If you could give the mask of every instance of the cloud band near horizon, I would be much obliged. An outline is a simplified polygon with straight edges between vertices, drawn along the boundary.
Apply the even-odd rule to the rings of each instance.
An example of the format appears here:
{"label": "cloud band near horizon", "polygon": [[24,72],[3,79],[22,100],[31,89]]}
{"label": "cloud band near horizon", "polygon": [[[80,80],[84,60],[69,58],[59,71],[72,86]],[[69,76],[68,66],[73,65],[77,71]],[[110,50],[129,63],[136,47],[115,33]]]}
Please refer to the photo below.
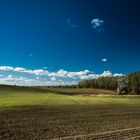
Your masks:
{"label": "cloud band near horizon", "polygon": [[[71,71],[67,71],[63,69],[61,69],[55,72],[51,72],[45,69],[37,69],[33,70],[20,67],[4,66],[0,66],[0,84],[22,85],[27,86],[33,86],[33,85],[37,86],[58,85],[68,85],[77,84],[79,81],[84,80],[91,79],[95,79],[101,77],[105,77],[110,76],[108,77],[115,76],[121,76],[124,74],[118,73],[112,74],[109,70],[105,71],[104,72],[100,74],[94,73],[88,70],[84,70],[75,72]],[[1,72],[9,72],[6,75]],[[21,75],[20,76],[16,76],[17,73]]]}

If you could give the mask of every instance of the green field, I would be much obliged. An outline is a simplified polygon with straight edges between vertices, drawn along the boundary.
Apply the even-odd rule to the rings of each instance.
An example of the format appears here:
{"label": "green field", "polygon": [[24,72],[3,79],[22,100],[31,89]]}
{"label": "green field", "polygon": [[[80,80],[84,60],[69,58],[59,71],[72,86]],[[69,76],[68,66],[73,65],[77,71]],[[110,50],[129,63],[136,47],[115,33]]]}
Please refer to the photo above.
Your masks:
{"label": "green field", "polygon": [[30,88],[22,87],[17,87],[1,86],[0,89],[0,139],[12,139],[16,140],[33,139],[82,139],[103,139],[105,138],[110,139],[114,139],[118,136],[118,139],[125,138],[140,138],[140,101],[140,96],[125,96],[115,95],[115,93],[111,91],[107,91],[92,89],[68,89],[56,88],[34,87]]}
{"label": "green field", "polygon": [[[42,92],[41,90],[37,92],[25,90],[22,91],[22,88],[19,90],[13,88],[13,89],[10,90],[0,91],[0,109],[6,108],[9,107],[27,107],[34,106],[53,107],[59,107],[57,106],[70,107],[78,106],[85,107],[90,107],[106,105],[139,105],[140,103],[140,96],[125,96],[115,95],[109,91],[108,95],[102,93],[103,91],[93,89],[81,89],[81,93],[79,89],[50,89],[52,90],[51,92],[47,89],[45,93],[44,89]],[[51,93],[52,91],[59,91],[59,92],[60,93]],[[73,94],[74,90],[76,94]],[[88,94],[88,90],[89,92],[91,94]],[[62,91],[62,95],[60,92],[61,91]],[[99,91],[100,91],[101,94],[99,94]],[[65,91],[65,95],[64,93]]]}

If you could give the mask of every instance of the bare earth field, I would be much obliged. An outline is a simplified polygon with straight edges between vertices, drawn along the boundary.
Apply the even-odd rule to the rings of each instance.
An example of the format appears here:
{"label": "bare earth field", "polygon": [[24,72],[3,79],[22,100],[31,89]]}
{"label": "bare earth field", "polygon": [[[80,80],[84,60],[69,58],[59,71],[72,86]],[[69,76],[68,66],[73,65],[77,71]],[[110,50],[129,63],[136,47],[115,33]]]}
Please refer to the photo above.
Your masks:
{"label": "bare earth field", "polygon": [[[47,93],[31,93],[21,92],[19,96],[16,92],[12,91],[5,94],[1,93],[0,94],[2,102],[0,102],[1,109],[0,110],[0,139],[3,140],[123,140],[121,139],[130,140],[140,140],[140,98],[138,97],[102,97],[96,97],[80,95],[73,95],[75,96],[67,95],[63,95]],[[13,100],[19,100],[21,102],[16,102]],[[12,100],[10,103],[8,101]]]}
{"label": "bare earth field", "polygon": [[75,139],[104,139],[140,139],[140,107],[108,107],[86,108],[40,108],[34,107],[36,108],[32,108],[26,109],[28,108],[17,109],[5,111],[0,112],[0,139],[7,139],[20,140],[24,139],[28,140],[33,139]]}

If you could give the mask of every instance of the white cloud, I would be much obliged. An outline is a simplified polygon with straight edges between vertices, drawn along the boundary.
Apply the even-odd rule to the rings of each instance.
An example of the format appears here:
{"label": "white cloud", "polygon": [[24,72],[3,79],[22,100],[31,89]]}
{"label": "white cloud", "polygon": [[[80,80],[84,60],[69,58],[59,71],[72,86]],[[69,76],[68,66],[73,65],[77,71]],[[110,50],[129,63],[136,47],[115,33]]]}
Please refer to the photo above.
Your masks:
{"label": "white cloud", "polygon": [[40,75],[45,75],[49,72],[47,71],[42,69],[34,70],[28,70],[24,68],[18,67],[14,69],[14,71],[19,72],[27,73],[31,74]]}
{"label": "white cloud", "polygon": [[14,68],[10,66],[0,66],[0,70],[10,71],[14,70]]}
{"label": "white cloud", "polygon": [[99,76],[102,77],[108,77],[112,76],[112,73],[108,70],[106,71],[105,71]]}
{"label": "white cloud", "polygon": [[100,60],[103,62],[107,62],[107,60],[108,59],[104,58]]}
{"label": "white cloud", "polygon": [[8,75],[7,77],[1,78],[0,79],[0,84],[12,85],[25,86],[50,86],[54,85],[52,86],[57,85],[70,85],[77,84],[77,82],[75,81],[71,81],[73,82],[68,81],[64,82],[63,80],[56,81],[56,80],[54,81],[55,78],[54,77],[51,82],[51,80],[42,79],[38,78],[40,79],[34,79],[22,77],[17,77],[13,75]]}
{"label": "white cloud", "polygon": [[98,74],[90,74],[88,75],[83,75],[79,77],[81,80],[92,79],[96,79],[100,77],[100,75]]}
{"label": "white cloud", "polygon": [[17,77],[13,75],[9,75],[6,77],[0,78],[0,83],[4,84],[8,84],[8,83],[12,85],[16,84],[17,81],[24,81],[26,79],[23,77]]}
{"label": "white cloud", "polygon": [[7,75],[9,76],[5,78],[5,80],[10,81],[11,81],[15,80],[15,76],[11,75]]}
{"label": "white cloud", "polygon": [[50,81],[56,81],[56,77],[49,78],[52,80]]}
{"label": "white cloud", "polygon": [[33,74],[37,76],[41,76],[42,75],[50,77],[60,77],[67,78],[65,77],[70,78],[74,78],[85,75],[87,75],[91,72],[88,70],[86,70],[75,72],[68,71],[61,69],[56,72],[50,72],[46,70],[43,69],[31,70],[21,67],[17,67],[13,68],[15,67],[5,66],[0,66],[0,70],[7,71],[11,71],[20,73],[24,73]]}
{"label": "white cloud", "polygon": [[37,75],[36,79],[39,80],[40,79]]}
{"label": "white cloud", "polygon": [[30,71],[24,68],[20,67],[17,67],[13,69],[13,71],[18,72],[31,73],[33,72],[31,71]]}
{"label": "white cloud", "polygon": [[21,67],[17,67],[13,70],[15,71],[20,72],[26,71],[26,69]]}
{"label": "white cloud", "polygon": [[112,76],[116,77],[117,76],[124,76],[124,74],[119,73],[121,74],[116,73]]}
{"label": "white cloud", "polygon": [[82,80],[91,79],[96,79],[100,77],[112,77],[113,76],[114,77],[119,76],[123,76],[123,74],[119,73],[112,74],[109,70],[105,71],[103,73],[99,74],[92,74],[84,75],[80,76],[81,81]]}
{"label": "white cloud", "polygon": [[37,70],[33,70],[33,72],[32,70],[33,74],[38,75],[45,75],[49,73],[47,70],[39,69]]}
{"label": "white cloud", "polygon": [[[34,70],[28,69],[21,67],[14,67],[16,68],[9,66],[0,66],[0,71],[8,71],[9,75],[8,76],[2,75],[0,75],[0,83],[3,84],[8,84],[25,85],[29,86],[32,85],[60,85],[75,84],[80,81],[82,80],[91,79],[95,79],[101,77],[105,77],[110,76],[108,77],[115,76],[123,76],[123,74],[119,73],[112,74],[109,70],[105,71],[104,72],[100,74],[96,73],[92,73],[92,72],[88,70],[78,71],[77,72],[71,71],[67,71],[63,69],[61,69],[55,72],[50,72],[46,70],[42,69],[38,69]],[[18,73],[19,77],[18,77],[14,75],[18,75],[15,73]],[[12,76],[10,72],[14,72]],[[71,82],[74,81],[76,82]]]}
{"label": "white cloud", "polygon": [[7,71],[12,71],[16,72],[25,73],[37,75],[45,75],[49,72],[46,70],[41,69],[33,70],[29,70],[25,68],[19,67],[14,67],[16,68],[9,66],[0,66],[0,70]]}
{"label": "white cloud", "polygon": [[113,74],[109,71],[104,71],[103,73],[99,74],[92,74],[84,75],[80,76],[81,81],[82,80],[87,79],[96,79],[100,77],[111,77],[112,75]]}
{"label": "white cloud", "polygon": [[103,26],[105,22],[103,20],[96,18],[91,21],[91,25],[93,29],[98,29],[96,30],[100,32],[101,31],[103,31]]}
{"label": "white cloud", "polygon": [[76,72],[74,72],[66,71],[62,69],[60,69],[60,70],[56,72],[52,72],[48,73],[48,76],[60,77],[67,78],[65,77],[69,78],[73,78],[74,79],[78,77],[84,75],[86,75],[91,71],[87,70]]}

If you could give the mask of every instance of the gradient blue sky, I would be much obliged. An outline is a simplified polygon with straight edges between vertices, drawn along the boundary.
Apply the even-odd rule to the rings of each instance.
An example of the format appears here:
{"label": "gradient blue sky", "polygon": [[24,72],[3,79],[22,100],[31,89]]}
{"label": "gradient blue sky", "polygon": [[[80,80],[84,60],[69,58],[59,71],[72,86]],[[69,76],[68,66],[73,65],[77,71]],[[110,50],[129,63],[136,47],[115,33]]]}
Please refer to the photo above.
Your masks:
{"label": "gradient blue sky", "polygon": [[[0,72],[2,78],[11,77],[20,76],[27,78],[37,76],[43,76],[29,72],[21,72],[15,70],[18,66],[32,71],[40,69],[47,71],[50,73],[58,73],[62,69],[66,72],[77,72],[86,70],[90,71],[83,74],[87,76],[92,73],[101,75],[104,71],[112,73],[122,73],[124,74],[140,70],[140,4],[139,0],[73,0],[1,0],[0,3],[0,65],[1,69]],[[74,80],[66,76],[64,77],[59,77],[59,82],[63,81],[67,82],[71,81],[76,82],[80,80],[79,76]],[[49,78],[47,74],[44,74],[43,77],[35,77],[37,79],[42,78],[41,80],[45,81],[45,78]],[[58,80],[56,75],[49,76],[53,82]],[[5,66],[10,66],[14,70],[7,70]]]}

